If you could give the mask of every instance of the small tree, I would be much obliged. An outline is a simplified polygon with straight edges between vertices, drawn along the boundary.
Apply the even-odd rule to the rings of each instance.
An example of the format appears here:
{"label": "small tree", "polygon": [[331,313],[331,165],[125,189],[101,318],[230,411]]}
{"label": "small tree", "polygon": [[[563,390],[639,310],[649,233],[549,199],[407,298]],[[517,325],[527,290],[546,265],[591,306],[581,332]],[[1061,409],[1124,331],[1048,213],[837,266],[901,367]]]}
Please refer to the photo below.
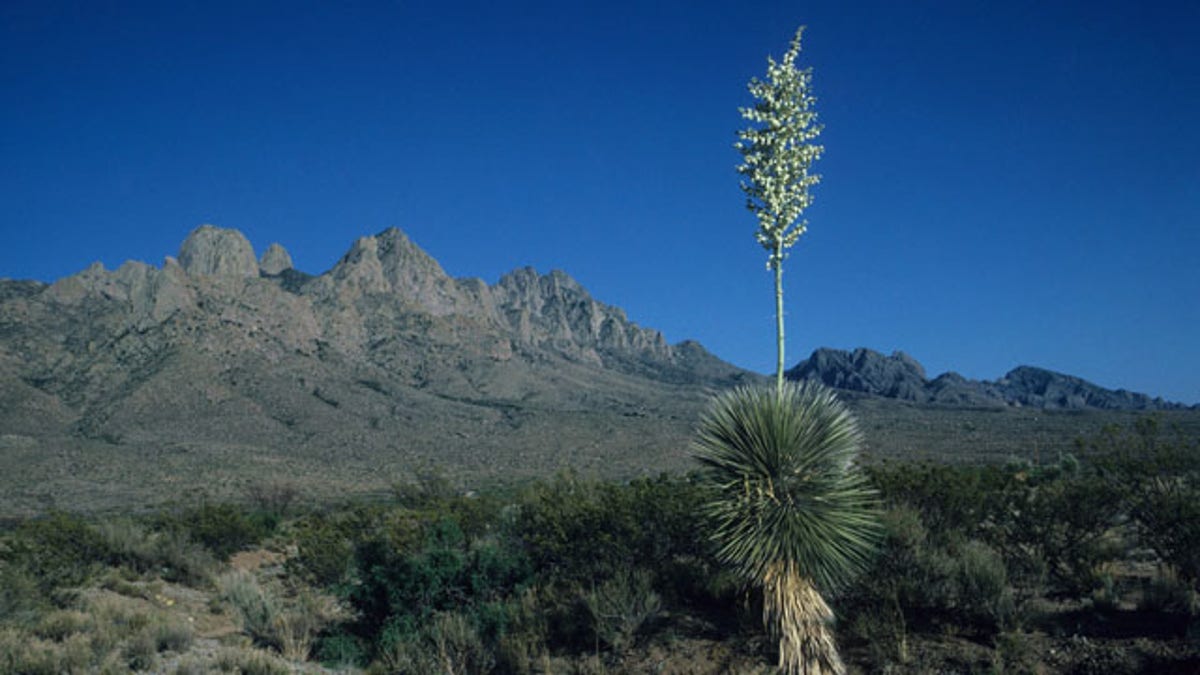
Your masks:
{"label": "small tree", "polygon": [[768,251],[767,268],[774,271],[776,310],[777,358],[776,389],[783,390],[785,355],[782,272],[786,252],[807,229],[807,221],[799,218],[812,201],[810,188],[819,182],[821,176],[810,172],[812,165],[823,154],[823,146],[811,144],[823,131],[813,107],[816,100],[811,91],[812,68],[798,69],[795,63],[801,48],[803,26],[798,30],[781,62],[768,57],[767,80],[751,79],[748,89],[758,102],[752,107],[740,109],[742,117],[751,122],[751,126],[739,132],[736,147],[744,158],[737,171],[744,177],[741,186],[747,197],[747,207],[758,219],[757,241]]}

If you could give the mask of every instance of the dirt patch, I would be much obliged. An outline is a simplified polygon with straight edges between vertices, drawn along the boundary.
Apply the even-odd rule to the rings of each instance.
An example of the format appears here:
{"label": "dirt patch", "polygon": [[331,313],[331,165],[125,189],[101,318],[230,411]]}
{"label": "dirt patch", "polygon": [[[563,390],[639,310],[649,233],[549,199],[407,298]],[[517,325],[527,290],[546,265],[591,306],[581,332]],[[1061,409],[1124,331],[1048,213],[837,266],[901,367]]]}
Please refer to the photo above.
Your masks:
{"label": "dirt patch", "polygon": [[265,567],[281,565],[288,557],[285,553],[262,549],[243,551],[234,554],[230,559],[230,565],[233,569],[248,572],[255,572]]}

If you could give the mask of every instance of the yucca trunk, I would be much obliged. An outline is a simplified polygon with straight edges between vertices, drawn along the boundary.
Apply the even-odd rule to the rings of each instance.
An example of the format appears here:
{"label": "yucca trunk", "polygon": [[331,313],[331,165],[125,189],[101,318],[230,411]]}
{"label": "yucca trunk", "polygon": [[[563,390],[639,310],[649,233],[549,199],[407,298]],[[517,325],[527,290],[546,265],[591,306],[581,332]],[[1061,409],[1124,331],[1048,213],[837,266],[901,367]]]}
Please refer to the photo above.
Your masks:
{"label": "yucca trunk", "polygon": [[764,623],[769,633],[779,640],[779,670],[786,675],[844,675],[845,667],[838,654],[831,627],[834,617],[832,610],[811,582],[800,574],[792,563],[777,563],[772,565],[763,579],[764,601]]}

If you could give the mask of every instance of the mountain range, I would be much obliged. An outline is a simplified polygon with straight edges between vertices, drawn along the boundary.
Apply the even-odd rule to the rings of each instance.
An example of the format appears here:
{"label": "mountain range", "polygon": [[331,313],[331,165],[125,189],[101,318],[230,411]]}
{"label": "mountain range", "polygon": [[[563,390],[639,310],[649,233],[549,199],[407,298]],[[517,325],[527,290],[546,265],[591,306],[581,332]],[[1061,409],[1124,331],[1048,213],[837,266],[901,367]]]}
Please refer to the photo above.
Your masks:
{"label": "mountain range", "polygon": [[[227,495],[258,479],[291,479],[329,496],[377,489],[430,465],[448,467],[460,476],[530,476],[567,468],[607,475],[627,475],[688,466],[687,444],[696,420],[714,391],[766,379],[722,361],[692,340],[669,345],[659,332],[633,323],[621,309],[598,301],[566,273],[517,269],[492,284],[474,278],[453,278],[397,228],[358,239],[329,271],[315,276],[296,270],[285,248],[272,243],[259,258],[244,234],[207,225],[197,228],[161,266],[130,261],[111,271],[98,264],[53,283],[0,279],[0,476],[0,512],[34,512],[70,494],[73,506],[161,500],[191,489]],[[888,397],[906,405],[1153,409],[1172,406],[1141,395],[1107,391],[1066,376],[1021,367],[997,382],[971,382],[949,373],[928,382],[920,365],[902,354],[819,350],[789,373],[793,377],[812,377],[861,397]]]}
{"label": "mountain range", "polygon": [[970,380],[954,372],[944,373],[931,380],[920,363],[907,354],[898,351],[889,356],[864,348],[849,351],[821,348],[785,374],[790,379],[813,379],[838,389],[918,403],[962,407],[984,407],[1025,406],[1051,410],[1081,410],[1086,409],[1150,411],[1187,409],[1185,405],[1122,390],[1109,390],[1076,377],[1030,366],[1018,366],[996,381]]}

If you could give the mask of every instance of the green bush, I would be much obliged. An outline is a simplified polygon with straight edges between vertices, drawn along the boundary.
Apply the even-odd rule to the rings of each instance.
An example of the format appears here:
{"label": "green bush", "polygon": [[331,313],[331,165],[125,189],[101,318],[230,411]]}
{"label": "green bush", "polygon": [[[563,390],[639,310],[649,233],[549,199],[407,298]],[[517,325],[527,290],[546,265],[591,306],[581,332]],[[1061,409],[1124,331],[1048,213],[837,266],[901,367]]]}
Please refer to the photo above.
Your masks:
{"label": "green bush", "polygon": [[363,665],[367,657],[367,652],[359,638],[343,633],[338,633],[330,635],[318,637],[315,644],[315,652],[317,660],[324,666],[335,669],[339,669],[349,666]]}
{"label": "green bush", "polygon": [[[883,632],[899,651],[912,627],[935,623],[990,633],[1011,623],[1015,615],[1015,602],[1003,558],[985,543],[977,540],[955,539],[944,541],[931,537],[918,512],[908,507],[899,507],[888,511],[883,516],[884,534],[882,549],[873,566],[848,593],[845,604],[851,616],[870,617],[871,621],[859,620],[860,629]],[[857,637],[864,639],[876,639],[865,632]]]}
{"label": "green bush", "polygon": [[1180,578],[1194,584],[1200,581],[1200,483],[1190,475],[1170,478],[1156,478],[1146,483],[1142,492],[1134,498],[1133,515],[1138,524],[1143,542],[1154,550],[1162,560],[1173,567],[1177,571]]}
{"label": "green bush", "polygon": [[92,577],[108,560],[108,550],[100,534],[82,516],[61,512],[53,512],[44,517],[28,520],[19,525],[9,537],[8,549],[3,555],[3,560],[12,565],[22,568],[34,581],[41,592],[48,595],[56,589],[80,586]]}
{"label": "green bush", "polygon": [[971,532],[985,521],[993,507],[990,499],[1003,481],[999,467],[951,465],[922,462],[918,463],[885,463],[876,466],[866,467],[865,471],[884,501],[894,506],[903,505],[915,510],[930,535],[939,538],[951,538]]}
{"label": "green bush", "polygon": [[488,609],[504,601],[531,580],[532,569],[524,552],[509,539],[490,537],[469,542],[452,519],[420,524],[421,542],[415,545],[403,541],[398,549],[396,539],[383,532],[359,545],[355,551],[356,582],[349,594],[349,599],[358,616],[356,634],[386,649],[394,649],[387,643],[413,637],[439,613],[462,612],[474,618],[474,626],[494,641],[506,631],[506,616]]}
{"label": "green bush", "polygon": [[32,620],[45,603],[45,598],[39,590],[36,578],[22,566],[0,559],[0,622],[14,622],[23,623]]}
{"label": "green bush", "polygon": [[191,646],[195,636],[191,624],[177,619],[168,619],[156,622],[152,626],[155,647],[158,652],[170,651],[182,653],[188,650]]}
{"label": "green bush", "polygon": [[156,570],[166,581],[194,584],[206,583],[218,567],[217,561],[208,550],[190,539],[185,532],[161,532],[155,539],[156,549]]}
{"label": "green bush", "polygon": [[297,522],[294,526],[294,543],[297,551],[285,564],[288,573],[321,587],[331,588],[344,583],[352,569],[354,557],[354,546],[348,535],[346,523],[323,515],[316,515]]}
{"label": "green bush", "polygon": [[953,579],[950,604],[968,622],[993,628],[1003,628],[1010,625],[1015,617],[1016,608],[1012,590],[1009,586],[1006,567],[1000,555],[985,543],[977,541],[967,541],[953,556]]}
{"label": "green bush", "polygon": [[1122,490],[1111,482],[1091,473],[1068,474],[1053,465],[1047,469],[1027,466],[1011,466],[1005,472],[1003,483],[991,498],[993,506],[986,522],[982,524],[984,538],[1004,554],[1009,567],[1024,578],[1037,577],[1044,571],[1060,593],[1077,597],[1095,589],[1099,582],[1098,570],[1103,563],[1116,559],[1122,554],[1111,532],[1120,524],[1123,507]]}
{"label": "green bush", "polygon": [[160,529],[171,532],[181,532],[206,548],[219,558],[227,558],[234,553],[259,543],[274,532],[279,523],[277,515],[261,512],[251,513],[236,505],[206,503],[198,507],[186,510],[176,515],[164,515],[159,517],[157,524]]}
{"label": "green bush", "polygon": [[492,670],[496,662],[494,653],[484,642],[472,620],[460,613],[454,612],[437,612],[415,632],[385,633],[378,665],[367,672],[381,672],[408,675],[420,675],[437,672],[452,673],[486,673]]}
{"label": "green bush", "polygon": [[570,474],[562,474],[552,481],[537,483],[523,494],[518,503],[519,512],[514,527],[515,533],[524,543],[536,567],[547,573],[581,581],[606,578],[637,566],[665,572],[681,565],[703,567],[711,558],[706,542],[700,538],[700,491],[692,482],[661,476],[655,479],[641,479],[626,485],[583,481]]}

